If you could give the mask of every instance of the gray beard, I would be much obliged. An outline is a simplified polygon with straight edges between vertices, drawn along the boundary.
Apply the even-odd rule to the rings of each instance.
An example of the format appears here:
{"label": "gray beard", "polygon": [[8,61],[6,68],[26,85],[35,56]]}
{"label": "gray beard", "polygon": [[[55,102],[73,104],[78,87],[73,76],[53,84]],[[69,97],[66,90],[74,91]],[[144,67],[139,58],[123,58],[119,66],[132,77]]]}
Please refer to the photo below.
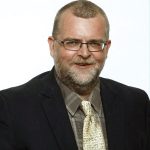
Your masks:
{"label": "gray beard", "polygon": [[90,79],[91,80],[84,80],[82,83],[82,79],[78,79],[81,77],[78,76],[77,78],[77,73],[76,73],[69,71],[63,71],[65,70],[61,69],[61,66],[55,66],[56,74],[57,76],[63,83],[64,84],[69,88],[80,95],[85,95],[91,93],[91,92],[94,88],[98,82],[99,78],[99,75],[102,69],[100,70],[96,70],[96,69],[92,71],[91,71],[89,76],[91,76]]}

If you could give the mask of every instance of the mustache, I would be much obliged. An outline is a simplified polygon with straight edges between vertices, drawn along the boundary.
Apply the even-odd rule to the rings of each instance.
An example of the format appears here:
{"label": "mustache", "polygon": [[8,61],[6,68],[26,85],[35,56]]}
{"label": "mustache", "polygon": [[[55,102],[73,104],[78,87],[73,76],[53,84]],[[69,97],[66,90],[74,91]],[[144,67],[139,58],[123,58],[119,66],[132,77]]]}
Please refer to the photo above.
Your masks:
{"label": "mustache", "polygon": [[73,63],[78,64],[85,64],[90,65],[91,64],[95,64],[97,62],[93,59],[89,58],[89,59],[78,58],[74,60],[73,59]]}

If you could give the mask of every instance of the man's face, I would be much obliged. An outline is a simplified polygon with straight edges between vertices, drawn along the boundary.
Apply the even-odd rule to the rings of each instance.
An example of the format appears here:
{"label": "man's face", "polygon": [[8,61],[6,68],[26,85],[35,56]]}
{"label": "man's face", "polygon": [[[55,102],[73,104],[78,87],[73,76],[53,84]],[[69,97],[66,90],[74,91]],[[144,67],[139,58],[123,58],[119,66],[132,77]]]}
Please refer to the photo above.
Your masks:
{"label": "man's face", "polygon": [[[103,67],[105,60],[107,56],[108,50],[110,46],[110,41],[108,42],[103,51],[94,52],[90,52],[88,49],[86,44],[83,44],[81,48],[77,51],[71,51],[67,50],[60,44],[53,39],[53,37],[49,37],[49,43],[51,51],[51,54],[54,60],[56,72],[59,78],[67,82],[68,79],[75,84],[82,85],[87,85],[91,82],[92,82],[96,79],[97,79]],[[61,18],[59,26],[59,33],[57,37],[58,40],[63,40],[61,41],[68,39],[79,40],[83,42],[83,43],[88,42],[92,40],[100,41],[101,40],[105,41],[106,39],[106,26],[104,18],[100,15],[94,18],[92,18],[86,19],[77,17],[70,13],[65,12]]]}

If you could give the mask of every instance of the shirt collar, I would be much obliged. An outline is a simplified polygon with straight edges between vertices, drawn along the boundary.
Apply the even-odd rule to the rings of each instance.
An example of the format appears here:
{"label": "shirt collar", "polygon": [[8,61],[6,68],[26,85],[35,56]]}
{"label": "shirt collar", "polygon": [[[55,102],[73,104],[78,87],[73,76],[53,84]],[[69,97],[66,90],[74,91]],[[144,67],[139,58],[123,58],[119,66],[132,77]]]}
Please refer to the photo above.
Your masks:
{"label": "shirt collar", "polygon": [[[81,105],[81,101],[83,100],[80,96],[70,89],[60,81],[56,75],[55,74],[56,80],[57,82],[60,87],[65,103],[67,109],[72,116],[74,116],[77,110],[80,106]],[[99,81],[93,90],[88,100],[90,101],[93,107],[97,113],[100,113],[101,104],[100,89],[100,81]]]}
{"label": "shirt collar", "polygon": [[101,105],[100,89],[100,81],[99,81],[93,90],[90,96],[89,100],[91,103],[96,112],[100,113]]}

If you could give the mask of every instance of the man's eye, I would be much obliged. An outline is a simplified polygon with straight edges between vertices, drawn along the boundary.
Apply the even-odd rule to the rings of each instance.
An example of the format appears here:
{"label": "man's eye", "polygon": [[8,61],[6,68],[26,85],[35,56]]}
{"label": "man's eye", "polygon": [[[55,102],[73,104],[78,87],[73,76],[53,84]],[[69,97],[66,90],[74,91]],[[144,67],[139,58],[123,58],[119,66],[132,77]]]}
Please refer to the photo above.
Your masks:
{"label": "man's eye", "polygon": [[98,42],[92,42],[88,44],[92,47],[101,47],[102,45],[102,43]]}
{"label": "man's eye", "polygon": [[65,44],[68,46],[76,46],[80,45],[80,42],[78,41],[65,41]]}

